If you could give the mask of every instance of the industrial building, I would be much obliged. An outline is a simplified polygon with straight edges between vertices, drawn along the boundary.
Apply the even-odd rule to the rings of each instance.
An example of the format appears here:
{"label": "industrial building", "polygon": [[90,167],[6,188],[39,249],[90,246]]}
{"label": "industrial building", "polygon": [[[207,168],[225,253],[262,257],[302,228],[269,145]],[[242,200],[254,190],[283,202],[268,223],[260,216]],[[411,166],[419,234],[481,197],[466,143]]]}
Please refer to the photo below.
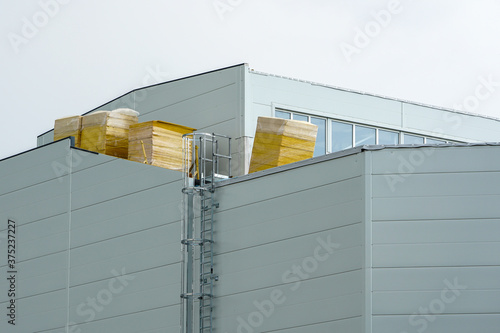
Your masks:
{"label": "industrial building", "polygon": [[[186,217],[186,205],[183,201],[186,173],[160,168],[76,148],[72,137],[54,142],[52,130],[38,137],[38,147],[0,161],[0,271],[0,303],[3,310],[0,332],[89,332],[152,333],[191,332],[249,333],[256,332],[303,333],[343,332],[382,333],[498,332],[500,320],[500,143],[500,120],[256,72],[243,64],[132,91],[94,110],[111,110],[124,107],[138,111],[140,121],[161,120],[231,137],[231,178],[209,183],[213,188],[213,271],[211,275],[210,324],[200,324],[199,312],[189,313],[184,307],[200,307],[204,300],[181,298],[185,274],[181,252],[184,248],[182,222]],[[248,174],[257,117],[277,117],[311,122],[319,127],[313,159]]]}

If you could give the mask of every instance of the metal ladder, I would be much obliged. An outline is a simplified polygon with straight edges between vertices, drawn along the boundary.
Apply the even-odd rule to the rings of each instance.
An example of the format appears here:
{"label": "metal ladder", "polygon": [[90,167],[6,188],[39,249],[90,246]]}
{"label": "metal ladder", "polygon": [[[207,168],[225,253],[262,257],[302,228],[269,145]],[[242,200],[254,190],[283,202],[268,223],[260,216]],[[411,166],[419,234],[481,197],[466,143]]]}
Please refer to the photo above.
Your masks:
{"label": "metal ladder", "polygon": [[[218,276],[214,272],[214,211],[220,206],[214,201],[215,183],[220,180],[231,178],[231,138],[223,135],[200,133],[191,133],[183,136],[183,174],[184,186],[182,190],[183,196],[182,237],[182,256],[181,333],[193,333],[197,328],[200,333],[213,333],[213,314],[214,282],[218,280]],[[194,275],[199,275],[198,285],[196,285]],[[221,173],[222,168],[226,166],[225,172],[226,176]],[[195,303],[198,302],[199,310],[195,311]],[[226,162],[222,167],[220,159],[224,159]],[[225,150],[227,154],[220,154],[221,149]],[[198,312],[198,319],[196,328],[196,312]],[[222,148],[221,142],[226,143]]]}

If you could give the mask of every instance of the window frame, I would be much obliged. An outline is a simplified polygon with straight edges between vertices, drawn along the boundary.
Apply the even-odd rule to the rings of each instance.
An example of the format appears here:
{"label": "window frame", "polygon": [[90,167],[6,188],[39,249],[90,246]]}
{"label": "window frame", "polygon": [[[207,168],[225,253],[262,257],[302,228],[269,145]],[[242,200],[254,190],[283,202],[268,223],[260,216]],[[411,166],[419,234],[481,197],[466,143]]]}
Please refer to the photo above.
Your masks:
{"label": "window frame", "polygon": [[351,140],[351,147],[345,149],[349,149],[354,148],[355,136],[355,124],[351,123],[351,122],[334,119],[330,118],[327,122],[328,124],[329,142],[330,147],[329,152],[329,153],[333,153],[335,151],[332,151],[333,145],[333,133],[332,135],[333,129],[332,122],[342,123],[346,124],[351,125],[352,129]]}
{"label": "window frame", "polygon": [[312,117],[325,120],[326,124],[326,133],[325,137],[326,141],[325,146],[326,154],[334,153],[333,149],[332,122],[333,121],[340,123],[344,123],[352,126],[351,148],[345,148],[350,149],[355,147],[356,137],[356,126],[360,126],[375,129],[375,145],[380,145],[379,136],[379,130],[395,133],[398,135],[398,145],[407,144],[403,142],[405,134],[412,136],[423,138],[423,144],[427,144],[427,139],[430,139],[443,141],[443,144],[464,143],[464,142],[449,140],[444,138],[440,138],[412,132],[408,132],[401,129],[397,129],[385,127],[381,127],[374,125],[361,123],[337,118],[333,118],[323,113],[321,114],[309,113],[310,110],[303,109],[282,105],[278,105],[272,102],[272,116],[276,118],[276,111],[282,112],[290,114],[290,119],[295,121],[294,114],[307,117],[307,122],[310,123]]}

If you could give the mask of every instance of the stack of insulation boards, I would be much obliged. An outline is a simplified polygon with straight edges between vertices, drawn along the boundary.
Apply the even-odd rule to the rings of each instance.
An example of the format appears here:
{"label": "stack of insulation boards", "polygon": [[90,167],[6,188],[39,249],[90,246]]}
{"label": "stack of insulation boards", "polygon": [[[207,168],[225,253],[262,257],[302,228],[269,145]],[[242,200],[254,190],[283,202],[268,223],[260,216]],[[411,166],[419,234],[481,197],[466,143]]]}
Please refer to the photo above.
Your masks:
{"label": "stack of insulation boards", "polygon": [[129,135],[129,160],[135,161],[174,170],[182,171],[183,157],[183,148],[182,135],[196,131],[196,129],[162,121],[150,121],[142,123],[131,125]]}
{"label": "stack of insulation boards", "polygon": [[116,157],[124,158],[128,158],[128,143],[129,127],[134,124],[138,124],[138,112],[128,109],[119,109],[112,111],[98,111],[82,117],[81,134],[81,143],[80,148]]}
{"label": "stack of insulation boards", "polygon": [[311,158],[313,157],[318,127],[315,125],[304,121],[288,120],[279,118],[259,117],[254,142],[251,159],[249,173],[255,172]]}
{"label": "stack of insulation boards", "polygon": [[72,116],[70,117],[62,118],[55,120],[54,133],[54,141],[56,141],[71,136],[75,137],[75,147],[80,147],[81,143],[81,132],[82,116]]}

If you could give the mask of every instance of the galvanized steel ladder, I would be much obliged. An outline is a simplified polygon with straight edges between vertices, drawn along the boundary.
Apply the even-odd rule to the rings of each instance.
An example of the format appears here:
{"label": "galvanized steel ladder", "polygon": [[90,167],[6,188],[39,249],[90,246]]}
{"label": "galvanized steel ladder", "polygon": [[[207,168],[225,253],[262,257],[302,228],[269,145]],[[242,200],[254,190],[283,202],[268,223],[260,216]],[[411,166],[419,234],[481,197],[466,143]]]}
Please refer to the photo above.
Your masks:
{"label": "galvanized steel ladder", "polygon": [[[183,194],[182,238],[182,257],[181,328],[181,333],[194,333],[196,329],[201,333],[213,333],[213,312],[214,282],[218,280],[218,276],[214,272],[214,219],[214,210],[220,206],[214,201],[215,181],[231,178],[231,138],[222,135],[202,133],[191,133],[183,136],[183,164],[184,186],[182,190]],[[195,311],[195,302],[199,302],[199,310]],[[195,278],[195,274],[200,277],[197,285]],[[196,328],[196,312],[198,312],[198,319]],[[227,161],[221,165],[221,159]],[[220,154],[223,149],[227,154]],[[223,167],[225,175],[221,174]]]}

